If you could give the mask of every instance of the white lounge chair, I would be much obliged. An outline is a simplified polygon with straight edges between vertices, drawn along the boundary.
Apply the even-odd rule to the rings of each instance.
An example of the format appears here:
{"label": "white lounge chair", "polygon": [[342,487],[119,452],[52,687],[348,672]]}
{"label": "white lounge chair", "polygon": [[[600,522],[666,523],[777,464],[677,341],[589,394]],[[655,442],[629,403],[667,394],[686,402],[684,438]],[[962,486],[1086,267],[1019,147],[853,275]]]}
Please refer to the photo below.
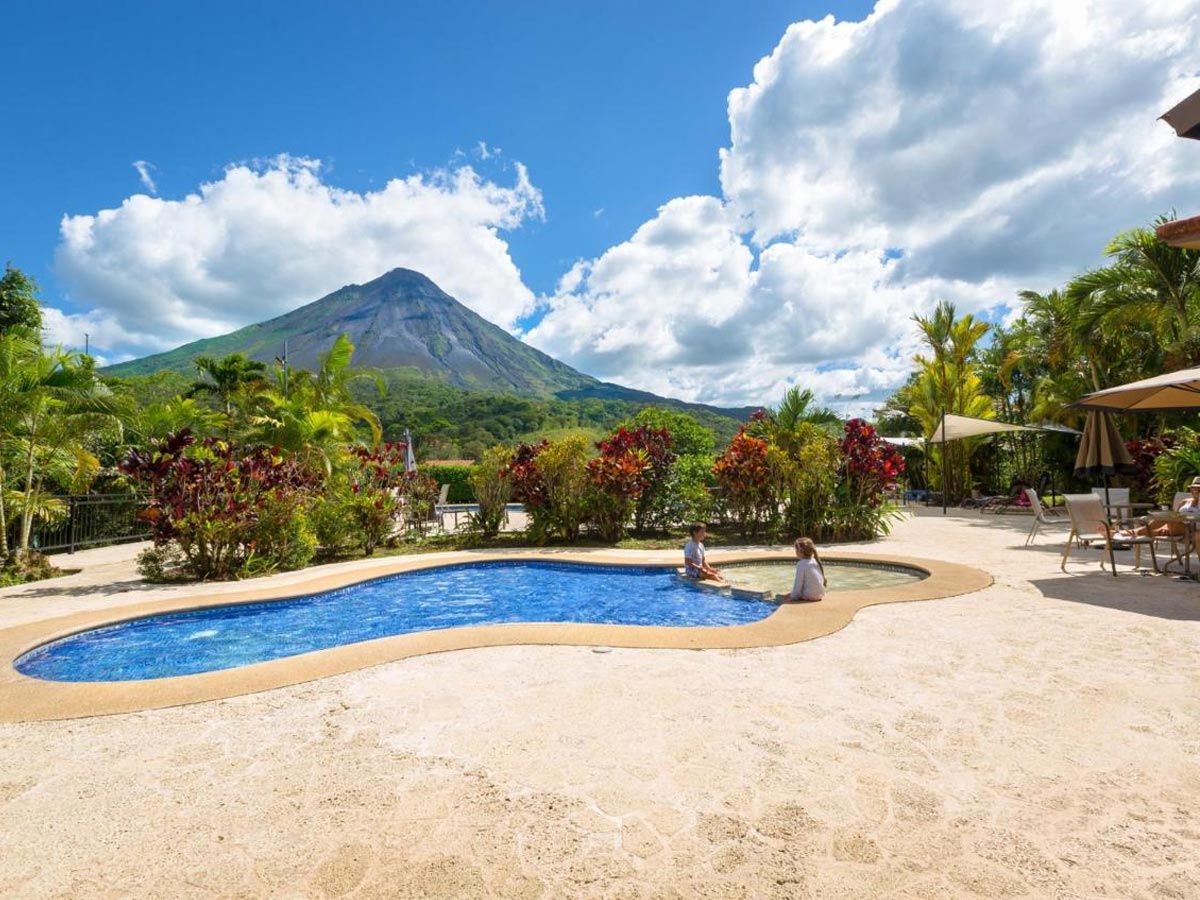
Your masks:
{"label": "white lounge chair", "polygon": [[1034,520],[1024,545],[1029,547],[1043,526],[1062,525],[1070,525],[1069,519],[1065,515],[1065,510],[1047,507],[1041,502],[1036,490],[1027,487],[1024,492],[1029,501]]}
{"label": "white lounge chair", "polygon": [[[1060,568],[1066,573],[1066,565],[1072,546],[1081,546],[1089,540],[1101,540],[1104,544],[1101,560],[1102,570],[1106,557],[1115,578],[1117,573],[1113,551],[1113,529],[1106,514],[1102,498],[1094,494],[1070,494],[1064,495],[1071,526],[1071,530],[1064,547]],[[1154,571],[1159,571],[1154,549],[1154,539],[1149,536],[1122,536],[1116,539],[1121,543],[1133,546],[1135,550],[1135,569],[1140,567],[1141,546],[1149,546]]]}

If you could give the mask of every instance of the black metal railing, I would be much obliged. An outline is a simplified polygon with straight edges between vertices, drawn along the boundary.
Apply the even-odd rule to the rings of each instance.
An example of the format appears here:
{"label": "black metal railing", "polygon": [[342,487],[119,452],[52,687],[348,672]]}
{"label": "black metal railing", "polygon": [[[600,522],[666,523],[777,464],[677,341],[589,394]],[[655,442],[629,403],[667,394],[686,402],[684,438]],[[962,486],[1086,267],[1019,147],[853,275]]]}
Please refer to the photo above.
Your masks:
{"label": "black metal railing", "polygon": [[[144,507],[145,498],[130,494],[89,494],[59,497],[68,507],[67,515],[51,523],[33,522],[29,546],[42,552],[73,551],[80,548],[145,539],[149,537],[149,528],[146,522],[138,519],[137,514]],[[10,521],[8,531],[9,547],[15,547],[19,538],[19,521]]]}

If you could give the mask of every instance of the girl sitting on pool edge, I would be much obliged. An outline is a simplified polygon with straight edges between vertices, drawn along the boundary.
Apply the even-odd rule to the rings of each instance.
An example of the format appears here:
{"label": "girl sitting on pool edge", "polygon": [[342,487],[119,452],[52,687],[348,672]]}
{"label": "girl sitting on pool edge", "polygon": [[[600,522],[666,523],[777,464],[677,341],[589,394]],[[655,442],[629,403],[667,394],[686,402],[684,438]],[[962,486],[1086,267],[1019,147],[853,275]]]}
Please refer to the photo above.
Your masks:
{"label": "girl sitting on pool edge", "polygon": [[795,554],[798,559],[794,583],[790,594],[786,595],[785,601],[796,602],[813,602],[822,600],[825,596],[826,579],[823,567],[814,542],[809,537],[800,537],[794,544]]}
{"label": "girl sitting on pool edge", "polygon": [[706,535],[706,526],[700,523],[690,525],[689,530],[690,537],[684,548],[684,561],[685,573],[688,577],[706,580],[723,581],[723,577],[718,570],[706,563],[704,546],[703,541]]}

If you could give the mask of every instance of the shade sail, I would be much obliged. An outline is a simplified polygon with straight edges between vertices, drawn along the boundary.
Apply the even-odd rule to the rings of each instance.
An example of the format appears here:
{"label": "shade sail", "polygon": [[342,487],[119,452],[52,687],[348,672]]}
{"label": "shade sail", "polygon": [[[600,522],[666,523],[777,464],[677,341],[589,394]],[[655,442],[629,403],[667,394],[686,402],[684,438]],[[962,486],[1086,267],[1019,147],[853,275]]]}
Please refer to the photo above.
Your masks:
{"label": "shade sail", "polygon": [[1091,411],[1088,415],[1075,464],[1074,473],[1076,477],[1122,474],[1132,475],[1137,471],[1111,416],[1105,411]]}
{"label": "shade sail", "polygon": [[1125,412],[1149,411],[1153,412],[1200,408],[1200,368],[1191,368],[1113,387],[1086,395],[1075,405],[1086,409]]}
{"label": "shade sail", "polygon": [[945,414],[944,423],[940,423],[929,439],[932,444],[991,434],[1021,431],[1037,432],[1038,428],[955,414]]}

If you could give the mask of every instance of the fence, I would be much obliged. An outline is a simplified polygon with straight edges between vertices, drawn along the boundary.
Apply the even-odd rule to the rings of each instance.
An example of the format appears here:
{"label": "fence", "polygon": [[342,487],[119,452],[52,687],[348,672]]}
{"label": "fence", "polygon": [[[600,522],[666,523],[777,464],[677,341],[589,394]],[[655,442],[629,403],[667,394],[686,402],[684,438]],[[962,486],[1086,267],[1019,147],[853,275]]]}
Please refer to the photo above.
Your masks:
{"label": "fence", "polygon": [[[64,551],[71,552],[85,547],[145,539],[150,536],[147,523],[138,519],[137,514],[144,504],[144,498],[128,494],[89,494],[85,495],[59,497],[68,505],[68,516],[50,524],[34,522],[30,543],[31,547],[43,552]],[[19,531],[19,522],[9,522],[9,546],[15,546]]]}

